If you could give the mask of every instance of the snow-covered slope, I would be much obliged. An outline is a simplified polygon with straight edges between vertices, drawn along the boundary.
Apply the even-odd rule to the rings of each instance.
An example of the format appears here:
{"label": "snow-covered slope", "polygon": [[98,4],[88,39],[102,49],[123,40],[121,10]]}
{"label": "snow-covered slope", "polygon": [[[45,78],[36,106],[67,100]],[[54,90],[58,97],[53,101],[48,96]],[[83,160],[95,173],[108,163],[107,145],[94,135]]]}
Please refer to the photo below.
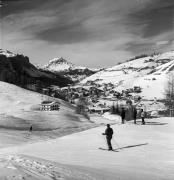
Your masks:
{"label": "snow-covered slope", "polygon": [[[162,98],[162,95],[161,90],[158,96],[154,90],[160,86],[164,87],[169,72],[174,70],[173,65],[174,55],[174,51],[170,51],[165,53],[136,59],[122,63],[113,67],[106,69],[95,74],[81,81],[82,85],[88,81],[93,81],[99,84],[108,83],[112,82],[115,86],[115,89],[119,91],[126,90],[124,89],[132,88],[135,86],[139,85],[144,89],[142,89],[144,93],[142,94],[147,98],[151,98],[155,97]],[[143,79],[147,79],[151,77],[152,76],[156,76],[153,78],[159,79],[159,83],[153,79],[150,84],[147,80],[145,84],[142,80]],[[150,92],[151,90],[151,96],[150,93],[146,94],[144,90],[148,82],[149,90]],[[159,76],[159,72],[160,74],[162,76]]]}
{"label": "snow-covered slope", "polygon": [[83,79],[99,71],[99,69],[92,69],[85,67],[81,66],[77,66],[69,62],[61,57],[62,58],[55,58],[49,61],[49,63],[42,68],[45,70],[47,70],[55,73],[62,74],[67,77],[74,81],[78,81]]}
{"label": "snow-covered slope", "polygon": [[[112,127],[114,131],[112,142],[113,146],[119,152],[110,152],[97,149],[100,147],[106,148],[106,144],[105,137],[101,135],[105,130],[104,126],[77,133],[60,138],[45,142],[26,145],[25,146],[5,149],[0,150],[1,155],[4,153],[9,154],[13,153],[22,154],[27,156],[32,156],[36,163],[28,159],[28,167],[25,166],[24,160],[19,161],[22,167],[30,168],[33,167],[34,172],[38,172],[35,166],[37,165],[39,170],[41,166],[38,166],[37,160],[33,157],[42,158],[64,164],[73,165],[86,171],[89,176],[86,180],[145,180],[173,180],[174,178],[173,168],[174,160],[174,145],[173,141],[174,135],[174,122],[171,117],[167,118],[161,117],[163,118],[146,119],[146,125],[141,126],[141,121],[138,121],[136,126],[132,122],[122,125],[113,125]],[[49,170],[49,165],[46,169],[45,165],[45,170],[40,172],[42,175]],[[89,169],[94,173],[98,173],[98,176],[91,176]],[[71,174],[71,170],[67,174]],[[64,172],[65,168],[61,170]],[[85,177],[82,173],[82,177]],[[74,179],[73,177],[69,179]],[[61,178],[61,171],[60,176]]]}
{"label": "snow-covered slope", "polygon": [[[78,128],[78,125],[84,125],[82,124],[89,121],[75,114],[75,110],[72,105],[62,100],[49,97],[43,95],[32,91],[26,90],[15,85],[14,85],[0,81],[0,118],[0,127],[25,130],[29,128],[30,124],[33,124],[33,130],[50,130],[60,128],[69,127],[69,128],[74,127]],[[60,102],[60,111],[52,111],[48,112],[44,111],[40,111],[40,105],[43,100],[54,100]]]}
{"label": "snow-covered slope", "polygon": [[[32,111],[34,115],[34,113],[32,109],[40,104],[43,100],[53,99],[55,98],[48,97],[44,95],[31,91],[24,89],[15,85],[0,81],[0,100],[1,98],[0,104],[1,114],[11,115],[16,114],[19,112],[27,111],[25,113]],[[64,101],[59,99],[55,99],[56,100],[60,102],[62,106],[61,110],[64,109],[68,112],[71,111],[73,112],[74,110],[73,106],[72,106],[68,103],[64,102]],[[39,111],[37,112],[43,114],[45,112]]]}
{"label": "snow-covered slope", "polygon": [[144,98],[149,99],[158,98],[156,99],[161,99],[165,98],[165,90],[167,89],[167,85],[169,80],[170,73],[173,73],[174,71],[174,60],[167,63],[157,67],[153,72],[140,78],[138,78],[135,82],[134,80],[133,86],[138,86],[142,87],[143,90],[141,94]]}

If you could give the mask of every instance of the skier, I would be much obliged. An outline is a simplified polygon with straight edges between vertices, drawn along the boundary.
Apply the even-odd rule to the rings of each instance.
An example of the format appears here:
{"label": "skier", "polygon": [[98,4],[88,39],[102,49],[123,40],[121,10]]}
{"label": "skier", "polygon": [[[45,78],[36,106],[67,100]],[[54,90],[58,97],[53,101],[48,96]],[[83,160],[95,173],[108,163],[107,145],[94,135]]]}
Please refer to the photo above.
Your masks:
{"label": "skier", "polygon": [[145,111],[144,113],[143,109],[141,109],[141,113],[142,125],[145,125],[145,120],[144,122],[145,115]]}
{"label": "skier", "polygon": [[32,132],[32,128],[33,130],[32,126],[32,124],[29,129],[29,132]]}
{"label": "skier", "polygon": [[111,142],[112,137],[113,133],[113,130],[110,126],[110,124],[107,124],[107,127],[104,134],[103,132],[102,135],[106,135],[107,144],[108,146],[108,150],[111,151],[113,150]]}
{"label": "skier", "polygon": [[134,124],[136,124],[136,120],[137,114],[136,106],[133,111],[134,120]]}
{"label": "skier", "polygon": [[122,108],[121,112],[122,124],[124,124],[125,120],[125,111],[123,107]]}

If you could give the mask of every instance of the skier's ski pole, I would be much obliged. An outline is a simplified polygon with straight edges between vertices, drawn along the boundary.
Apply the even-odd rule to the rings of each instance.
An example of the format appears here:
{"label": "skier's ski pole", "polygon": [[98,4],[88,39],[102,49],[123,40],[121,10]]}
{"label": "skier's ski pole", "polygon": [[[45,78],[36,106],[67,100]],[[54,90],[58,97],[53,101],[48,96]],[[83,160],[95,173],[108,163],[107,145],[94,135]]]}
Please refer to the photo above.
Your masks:
{"label": "skier's ski pole", "polygon": [[114,142],[118,148],[119,149],[121,149],[117,142],[116,142],[114,138],[113,139]]}
{"label": "skier's ski pole", "polygon": [[[106,144],[106,148],[107,146],[107,141],[105,136],[103,136],[104,140]],[[103,134],[102,133],[102,135],[103,135]]]}

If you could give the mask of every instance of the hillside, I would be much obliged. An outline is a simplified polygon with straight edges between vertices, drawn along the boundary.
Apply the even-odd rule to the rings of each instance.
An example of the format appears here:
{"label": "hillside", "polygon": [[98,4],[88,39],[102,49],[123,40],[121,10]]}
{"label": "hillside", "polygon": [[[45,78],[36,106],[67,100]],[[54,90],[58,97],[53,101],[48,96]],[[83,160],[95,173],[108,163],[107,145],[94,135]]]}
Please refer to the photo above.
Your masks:
{"label": "hillside", "polygon": [[44,71],[40,69],[39,69],[32,64],[30,63],[29,58],[23,55],[16,54],[12,54],[14,53],[7,51],[3,51],[1,48],[0,53],[0,81],[8,82],[14,84],[18,85],[22,87],[26,87],[31,84],[39,84],[43,86],[47,86],[51,84],[57,85],[63,87],[61,86],[66,86],[67,84],[72,83],[72,81],[62,76],[54,74],[54,73],[48,71]]}
{"label": "hillside", "polygon": [[[148,99],[151,99],[155,97],[156,97],[160,99],[164,97],[163,92],[165,88],[167,77],[169,73],[169,72],[173,71],[174,50],[170,52],[167,52],[162,54],[154,55],[140,58],[131,60],[112,67],[99,72],[81,81],[82,85],[90,81],[94,82],[98,84],[110,83],[114,84],[115,88],[115,90],[119,92],[126,89],[132,88],[135,86],[139,86],[141,87],[143,92],[142,95]],[[155,89],[159,86],[155,84],[160,84],[160,86],[164,89],[159,91],[161,93],[157,94],[156,95]],[[150,94],[145,92],[147,88],[144,87],[148,84],[148,91],[152,93]],[[150,78],[152,76],[153,81],[151,82],[146,80]],[[157,82],[156,78],[160,80]],[[145,83],[144,84],[144,79],[147,82]]]}
{"label": "hillside", "polygon": [[60,74],[66,77],[71,79],[72,81],[76,82],[81,80],[99,71],[99,69],[91,69],[86,67],[78,66],[75,65],[69,62],[61,57],[62,58],[55,58],[49,61],[49,63],[42,68],[45,70],[47,70],[56,73],[56,74]]}
{"label": "hillside", "polygon": [[139,86],[143,89],[142,93],[140,93],[142,97],[143,97],[147,99],[152,99],[154,98],[161,99],[165,98],[165,90],[167,89],[167,85],[169,80],[169,73],[173,73],[174,71],[174,60],[171,61],[155,68],[154,71],[143,77],[138,78],[133,84],[133,86]]}
{"label": "hillside", "polygon": [[[34,141],[44,139],[53,138],[61,136],[75,132],[95,126],[96,125],[92,123],[87,119],[82,116],[76,114],[74,106],[62,100],[58,99],[54,99],[47,96],[42,95],[38,93],[26,90],[15,85],[10,84],[0,81],[0,100],[1,98],[0,105],[0,135],[2,139],[0,142],[0,147],[3,146],[16,144],[30,141]],[[39,109],[40,105],[43,100],[52,100],[60,102],[60,111],[40,111]],[[31,139],[27,137],[28,130],[32,123],[33,129],[33,135]]]}

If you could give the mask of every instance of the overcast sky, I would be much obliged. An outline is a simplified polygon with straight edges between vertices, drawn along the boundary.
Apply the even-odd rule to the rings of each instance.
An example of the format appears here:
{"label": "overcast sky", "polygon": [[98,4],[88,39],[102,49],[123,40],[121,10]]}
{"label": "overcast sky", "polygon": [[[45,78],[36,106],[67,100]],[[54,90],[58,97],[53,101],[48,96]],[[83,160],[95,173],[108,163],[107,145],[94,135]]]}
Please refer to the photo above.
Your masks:
{"label": "overcast sky", "polygon": [[31,63],[45,64],[51,59],[57,57],[62,57],[78,65],[84,65],[90,67],[109,67],[114,65],[118,62],[123,61],[137,55],[144,53],[162,52],[174,49],[174,0],[3,0],[4,4],[0,9],[1,13],[1,48],[10,50],[16,53],[22,53],[30,57]]}

